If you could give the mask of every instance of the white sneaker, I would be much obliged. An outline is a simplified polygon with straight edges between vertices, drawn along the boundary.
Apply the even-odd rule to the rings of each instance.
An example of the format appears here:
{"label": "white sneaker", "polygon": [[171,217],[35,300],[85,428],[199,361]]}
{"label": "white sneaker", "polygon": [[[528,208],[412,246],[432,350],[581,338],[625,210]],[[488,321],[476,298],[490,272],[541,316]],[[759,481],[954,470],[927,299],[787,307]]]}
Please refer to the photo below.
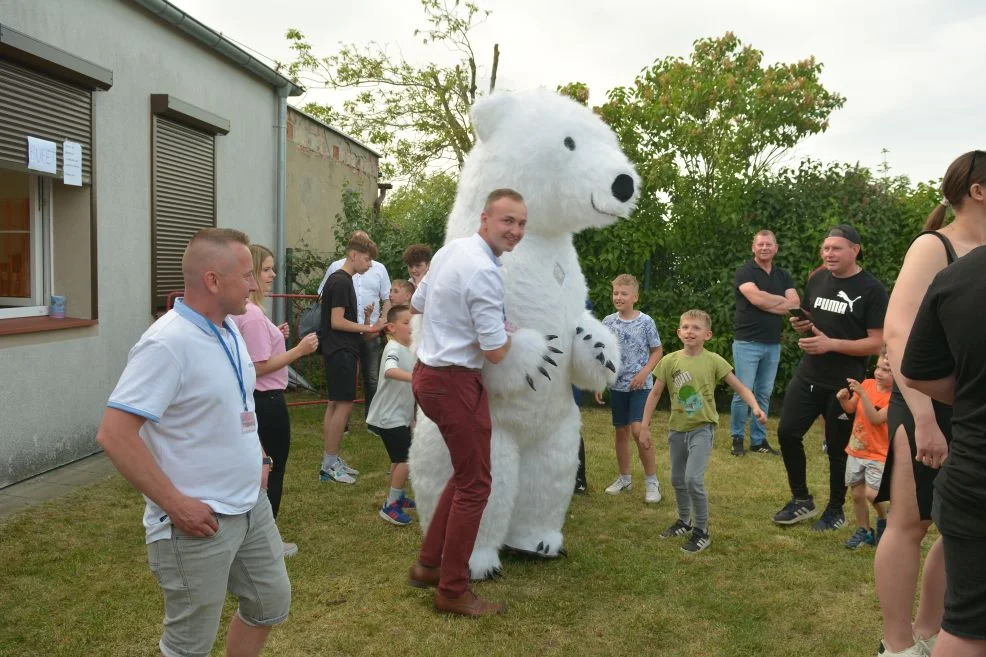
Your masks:
{"label": "white sneaker", "polygon": [[924,639],[914,636],[915,645],[921,648],[928,657],[931,655],[938,636],[937,633],[929,637]]}
{"label": "white sneaker", "polygon": [[339,483],[352,485],[356,483],[356,478],[349,474],[340,466],[341,460],[336,462],[328,471],[320,470],[320,480],[324,482],[333,481]]}
{"label": "white sneaker", "polygon": [[628,491],[632,489],[632,481],[625,479],[620,475],[610,486],[605,489],[605,493],[613,495],[617,495],[625,491]]}
{"label": "white sneaker", "polygon": [[337,467],[347,474],[355,477],[360,475],[360,471],[352,467],[340,457],[337,457],[338,461],[337,460],[338,465]]}
{"label": "white sneaker", "polygon": [[298,548],[297,544],[292,543],[282,542],[283,550],[283,557],[288,558],[294,556],[298,553]]}
{"label": "white sneaker", "polygon": [[929,657],[929,653],[926,652],[921,644],[916,642],[915,644],[900,652],[892,652],[886,647],[885,643],[881,640],[880,649],[878,653],[878,657]]}
{"label": "white sneaker", "polygon": [[645,502],[648,503],[657,503],[661,501],[662,497],[659,486],[659,482],[655,480],[655,481],[646,483]]}

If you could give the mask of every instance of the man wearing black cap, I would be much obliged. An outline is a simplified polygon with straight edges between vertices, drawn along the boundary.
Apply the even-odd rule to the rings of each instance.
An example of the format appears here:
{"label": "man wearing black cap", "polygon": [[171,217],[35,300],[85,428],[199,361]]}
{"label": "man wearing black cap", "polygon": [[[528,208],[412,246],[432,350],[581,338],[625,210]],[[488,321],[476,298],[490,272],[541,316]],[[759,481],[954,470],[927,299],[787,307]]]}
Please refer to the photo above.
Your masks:
{"label": "man wearing black cap", "polygon": [[822,517],[811,528],[817,531],[835,530],[844,525],[846,447],[851,433],[853,418],[844,412],[836,397],[837,392],[846,386],[847,378],[863,381],[869,356],[880,353],[883,345],[883,323],[889,297],[883,284],[856,263],[861,256],[859,233],[850,225],[842,224],[829,229],[822,247],[824,269],[809,279],[801,306],[804,315],[790,317],[791,326],[804,336],[798,341],[804,355],[786,391],[778,431],[778,437],[792,495],[791,501],[772,517],[776,524],[790,525],[815,516],[818,512],[807,486],[803,437],[820,414],[825,419],[825,438],[830,468],[830,498]]}

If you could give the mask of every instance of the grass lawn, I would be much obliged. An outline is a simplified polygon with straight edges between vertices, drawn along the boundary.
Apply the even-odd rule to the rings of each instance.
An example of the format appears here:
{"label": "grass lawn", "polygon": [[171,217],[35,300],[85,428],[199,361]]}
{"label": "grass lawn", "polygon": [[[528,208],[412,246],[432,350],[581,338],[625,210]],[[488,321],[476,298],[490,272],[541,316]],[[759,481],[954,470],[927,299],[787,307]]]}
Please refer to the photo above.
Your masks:
{"label": "grass lawn", "polygon": [[[569,559],[535,563],[506,558],[504,579],[477,585],[480,595],[509,601],[507,616],[479,620],[442,617],[430,611],[431,593],[406,587],[406,574],[420,541],[419,527],[395,528],[376,516],[386,491],[386,455],[381,443],[356,420],[342,450],[348,461],[364,473],[355,487],[317,482],[322,407],[292,409],[294,436],[279,524],[285,539],[300,544],[300,554],[287,562],[294,590],[291,618],[272,633],[264,655],[377,656],[565,655],[822,656],[874,654],[881,634],[878,605],[873,591],[872,548],[851,552],[842,547],[854,523],[836,533],[814,534],[805,526],[775,528],[769,518],[789,497],[781,458],[760,455],[730,456],[728,431],[720,427],[708,476],[712,545],[700,555],[687,555],[677,548],[681,540],[660,541],[656,536],[675,519],[666,446],[660,439],[668,417],[658,413],[653,426],[664,501],[645,506],[639,461],[634,464],[634,491],[615,498],[602,492],[616,474],[608,409],[584,410],[590,494],[573,499],[565,531]],[[155,654],[164,609],[157,586],[148,569],[141,525],[142,499],[120,476],[0,522],[0,656],[114,656]],[[827,465],[817,427],[806,438],[810,484],[819,504],[827,499]],[[212,654],[224,654],[221,639]],[[774,419],[769,434],[776,447]],[[226,619],[235,607],[228,601]]]}

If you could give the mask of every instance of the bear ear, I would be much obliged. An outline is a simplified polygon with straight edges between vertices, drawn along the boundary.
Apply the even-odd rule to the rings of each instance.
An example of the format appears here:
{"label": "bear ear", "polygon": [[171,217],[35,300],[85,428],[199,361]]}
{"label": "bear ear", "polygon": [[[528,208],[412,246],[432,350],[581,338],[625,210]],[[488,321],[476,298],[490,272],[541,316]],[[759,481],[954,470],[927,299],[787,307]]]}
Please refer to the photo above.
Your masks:
{"label": "bear ear", "polygon": [[501,124],[503,119],[517,104],[517,99],[513,94],[505,93],[497,93],[481,98],[473,106],[471,112],[473,129],[480,141],[488,141]]}

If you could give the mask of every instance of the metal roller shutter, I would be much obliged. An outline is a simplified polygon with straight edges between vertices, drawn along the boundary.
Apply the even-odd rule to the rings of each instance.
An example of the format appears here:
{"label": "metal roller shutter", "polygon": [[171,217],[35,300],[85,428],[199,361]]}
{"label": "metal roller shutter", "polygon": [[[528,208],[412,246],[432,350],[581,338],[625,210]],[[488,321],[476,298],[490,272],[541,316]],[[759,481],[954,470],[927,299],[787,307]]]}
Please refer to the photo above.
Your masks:
{"label": "metal roller shutter", "polygon": [[152,212],[152,301],[154,311],[165,308],[168,293],[183,289],[181,261],[184,250],[191,237],[202,228],[216,226],[215,136],[155,115],[153,133],[152,174],[153,181]]}
{"label": "metal roller shutter", "polygon": [[0,60],[0,161],[20,169],[25,167],[27,160],[27,136],[33,136],[58,142],[58,178],[63,173],[61,142],[67,139],[82,144],[82,178],[84,184],[91,184],[92,148],[92,91],[59,81],[4,60]]}

